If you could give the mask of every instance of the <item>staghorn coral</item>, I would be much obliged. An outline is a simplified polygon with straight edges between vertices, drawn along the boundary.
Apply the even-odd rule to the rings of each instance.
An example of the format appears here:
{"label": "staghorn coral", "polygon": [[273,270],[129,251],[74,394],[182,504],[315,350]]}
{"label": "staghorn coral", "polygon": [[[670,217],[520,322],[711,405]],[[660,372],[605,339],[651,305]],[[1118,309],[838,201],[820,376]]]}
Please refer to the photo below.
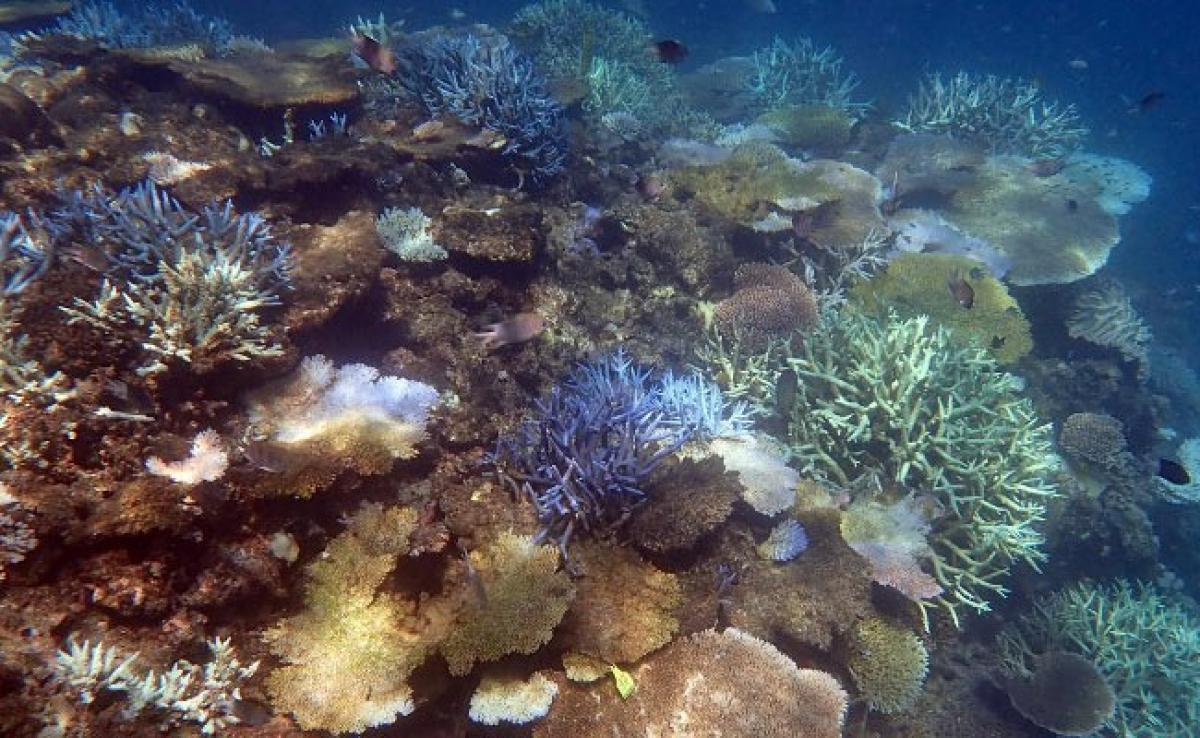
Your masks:
{"label": "staghorn coral", "polygon": [[956,346],[944,328],[930,329],[926,317],[874,319],[845,310],[812,335],[787,362],[799,382],[788,415],[790,450],[803,471],[849,489],[873,488],[892,494],[911,487],[928,493],[947,513],[934,523],[931,536],[933,575],[946,591],[936,602],[957,622],[960,607],[986,613],[991,598],[1007,595],[1002,581],[1015,564],[1036,565],[1045,558],[1036,526],[1044,517],[1046,504],[1058,491],[1048,478],[1058,465],[1051,451],[1049,428],[1040,424],[1031,403],[1017,394],[1017,378],[1004,372],[980,348]]}
{"label": "staghorn coral", "polygon": [[526,724],[545,716],[558,692],[558,685],[539,672],[535,672],[526,680],[499,677],[491,675],[484,676],[470,699],[468,715],[472,721],[485,725],[495,726],[501,723]]}
{"label": "staghorn coral", "polygon": [[736,433],[750,422],[742,405],[726,403],[719,389],[696,375],[677,377],[669,371],[657,377],[619,351],[603,359],[581,365],[537,406],[536,416],[523,422],[513,435],[500,438],[488,461],[515,496],[532,501],[541,524],[539,539],[553,539],[565,553],[575,531],[600,532],[623,524],[630,512],[645,501],[645,482],[660,462],[691,439]]}
{"label": "staghorn coral", "polygon": [[634,512],[628,530],[632,542],[643,551],[651,553],[679,552],[693,550],[704,537],[716,529],[729,518],[741,489],[732,472],[726,472],[720,458],[710,456],[700,460],[686,459],[668,461],[651,475],[646,488],[648,501]]}
{"label": "staghorn coral", "polygon": [[503,36],[484,38],[469,35],[462,37],[438,37],[407,47],[397,56],[401,71],[399,82],[406,95],[425,109],[430,116],[449,115],[468,125],[498,133],[504,143],[502,151],[523,180],[527,174],[531,186],[542,187],[564,169],[568,145],[563,108],[544,91],[543,82],[530,59],[516,51]]}
{"label": "staghorn coral", "polygon": [[430,219],[418,208],[413,207],[408,209],[388,208],[381,213],[376,220],[376,228],[385,246],[403,261],[410,262],[426,262],[446,259],[448,254],[444,248],[433,241],[429,233]]}
{"label": "staghorn coral", "polygon": [[770,46],[755,51],[752,58],[754,71],[745,82],[756,107],[770,111],[791,106],[819,105],[838,109],[856,117],[863,117],[870,107],[868,103],[853,101],[853,94],[860,84],[855,74],[842,71],[843,59],[830,47],[819,48],[810,38],[799,37],[792,44],[777,36]]}
{"label": "staghorn coral", "polygon": [[6,579],[8,567],[18,564],[38,545],[37,535],[28,523],[29,514],[19,500],[12,495],[2,483],[0,483],[0,584]]}
{"label": "staghorn coral", "polygon": [[607,683],[588,687],[567,684],[544,721],[534,727],[534,735],[540,738],[567,735],[591,738],[607,735],[710,735],[716,728],[724,738],[839,738],[848,697],[835,678],[820,670],[800,668],[771,644],[733,628],[718,632],[710,629],[678,640],[631,671],[637,690],[623,701]]}
{"label": "staghorn coral", "polygon": [[[164,371],[170,362],[208,366],[222,360],[246,362],[283,353],[268,327],[261,322],[261,310],[281,304],[279,293],[290,287],[291,247],[276,241],[268,223],[257,214],[235,214],[230,203],[206,206],[199,214],[189,212],[175,199],[149,181],[111,197],[99,189],[65,195],[48,228],[64,244],[107,249],[110,263],[97,297],[90,302],[77,298],[72,306],[62,306],[70,323],[85,322],[120,340],[138,343],[147,356],[138,373],[149,374]],[[140,335],[129,336],[131,325]]]}
{"label": "staghorn coral", "polygon": [[682,601],[682,590],[675,576],[659,570],[644,561],[631,549],[590,542],[577,548],[571,560],[580,573],[575,580],[576,595],[560,627],[560,635],[573,651],[608,663],[626,664],[635,662],[668,643],[680,627],[676,612]]}
{"label": "staghorn coral", "polygon": [[575,592],[568,575],[558,568],[559,556],[554,547],[537,545],[532,538],[503,533],[494,543],[470,554],[470,565],[476,573],[482,595],[461,612],[440,647],[452,675],[468,674],[476,663],[492,661],[513,653],[532,654],[547,643],[569,607]]}
{"label": "staghorn coral", "polygon": [[1039,599],[1031,610],[997,636],[997,644],[1002,661],[1013,677],[1028,678],[1037,671],[1039,656],[1060,651],[1082,656],[1096,666],[1117,697],[1115,710],[1098,734],[1134,738],[1183,738],[1193,735],[1200,720],[1200,621],[1192,609],[1147,585],[1119,581],[1105,585],[1081,583]]}
{"label": "staghorn coral", "polygon": [[106,47],[115,49],[177,46],[197,44],[207,52],[225,55],[238,46],[231,24],[223,18],[205,15],[197,11],[185,0],[137,4],[127,13],[110,2],[88,0],[75,6],[68,15],[58,20],[49,32],[69,35],[97,42]]}
{"label": "staghorn coral", "polygon": [[872,616],[859,621],[849,634],[847,648],[847,667],[861,695],[872,709],[887,714],[904,712],[911,708],[923,691],[929,658],[925,646],[915,633],[881,618]]}
{"label": "staghorn coral", "polygon": [[[949,329],[951,337],[963,343],[974,343],[1002,363],[1014,363],[1033,349],[1031,329],[1018,304],[1001,282],[983,271],[976,260],[953,254],[905,254],[894,259],[885,270],[850,289],[850,303],[879,316],[890,310],[905,318],[927,315],[932,323]],[[964,280],[973,290],[973,303],[968,307],[961,305],[947,286],[958,278]]]}
{"label": "staghorn coral", "polygon": [[211,655],[210,661],[200,666],[181,659],[161,673],[150,670],[140,674],[136,671],[140,654],[125,655],[114,646],[106,647],[102,641],[79,643],[73,636],[68,639],[67,650],[57,652],[54,664],[56,674],[76,695],[83,706],[91,705],[101,692],[124,692],[127,698],[120,714],[123,720],[133,720],[148,708],[163,714],[159,729],[164,731],[181,723],[196,723],[204,735],[212,735],[242,721],[237,714],[237,703],[241,698],[240,685],[254,675],[259,665],[257,661],[245,666],[241,664],[228,639],[215,638],[207,642]]}
{"label": "staghorn coral", "polygon": [[729,297],[717,303],[712,314],[714,324],[721,334],[735,337],[750,350],[761,349],[774,339],[787,339],[797,332],[806,332],[818,323],[818,309],[816,299],[802,279],[784,267],[765,263],[745,263],[738,267],[734,276],[735,292]]}
{"label": "staghorn coral", "polygon": [[897,125],[909,132],[946,134],[985,145],[994,153],[1012,153],[1038,157],[1060,157],[1078,149],[1087,133],[1074,106],[1045,100],[1039,86],[1025,80],[988,75],[982,76],[961,71],[945,81],[939,73],[930,74],[920,84],[917,93],[909,98],[908,109]]}
{"label": "staghorn coral", "polygon": [[1153,337],[1149,328],[1137,312],[1123,289],[1116,283],[1107,283],[1076,298],[1073,310],[1066,323],[1070,337],[1084,340],[1097,345],[1117,350],[1125,360],[1136,364],[1142,378],[1149,373],[1149,346]]}
{"label": "staghorn coral", "polygon": [[409,540],[419,521],[413,510],[373,504],[362,507],[350,520],[346,530],[329,543],[324,556],[309,566],[304,611],[283,620],[265,634],[272,651],[286,664],[270,673],[265,686],[276,711],[291,713],[302,728],[337,733],[360,732],[369,727],[388,724],[416,708],[407,679],[433,648],[434,631],[418,620],[415,603],[379,589],[397,564],[397,559],[409,552]]}
{"label": "staghorn coral", "polygon": [[1113,718],[1117,697],[1094,663],[1076,654],[1051,651],[1036,658],[1033,673],[1028,679],[1006,679],[1005,687],[1014,708],[1033,723],[1060,736],[1092,736]]}
{"label": "staghorn coral", "polygon": [[14,213],[0,213],[0,301],[23,291],[47,270],[52,263],[53,253],[47,246],[31,237],[21,216]]}

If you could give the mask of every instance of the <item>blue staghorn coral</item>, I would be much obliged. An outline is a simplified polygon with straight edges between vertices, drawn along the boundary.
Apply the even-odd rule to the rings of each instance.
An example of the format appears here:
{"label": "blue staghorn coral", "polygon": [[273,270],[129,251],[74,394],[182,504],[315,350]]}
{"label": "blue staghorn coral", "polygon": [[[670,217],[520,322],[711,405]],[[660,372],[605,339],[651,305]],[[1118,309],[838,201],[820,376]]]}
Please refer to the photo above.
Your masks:
{"label": "blue staghorn coral", "polygon": [[49,251],[30,236],[20,215],[13,213],[0,213],[0,298],[20,293],[45,272],[51,261]]}
{"label": "blue staghorn coral", "polygon": [[[608,529],[620,525],[634,508],[647,498],[641,485],[660,462],[689,441],[744,430],[749,424],[744,406],[727,406],[717,387],[697,377],[676,377],[669,372],[657,377],[619,351],[606,358],[580,365],[564,382],[536,404],[536,412],[510,436],[501,438],[489,460],[496,468],[498,477],[519,497],[527,497],[534,505],[541,525],[538,540],[555,540],[564,554],[574,533]],[[696,405],[679,402],[683,398],[696,398]]]}
{"label": "blue staghorn coral", "polygon": [[542,186],[564,169],[568,145],[563,109],[545,90],[543,81],[530,59],[518,52],[502,36],[482,39],[472,35],[459,37],[438,37],[403,50],[397,55],[401,69],[398,79],[403,93],[422,105],[430,116],[449,114],[470,126],[477,126],[500,134],[504,141],[503,153],[519,173],[526,176],[533,186]]}
{"label": "blue staghorn coral", "polygon": [[167,3],[136,4],[127,13],[111,2],[89,0],[75,6],[68,15],[60,19],[48,30],[53,33],[66,34],[93,41],[110,48],[139,48],[188,44],[198,44],[221,55],[227,52],[235,38],[231,24],[223,18],[203,15],[184,0]]}

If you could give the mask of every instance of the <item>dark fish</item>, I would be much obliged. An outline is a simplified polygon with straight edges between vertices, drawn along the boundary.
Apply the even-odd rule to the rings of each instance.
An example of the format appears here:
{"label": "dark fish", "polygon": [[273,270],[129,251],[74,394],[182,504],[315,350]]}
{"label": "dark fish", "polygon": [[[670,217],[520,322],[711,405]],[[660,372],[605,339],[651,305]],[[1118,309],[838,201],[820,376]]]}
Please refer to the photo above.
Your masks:
{"label": "dark fish", "polygon": [[1179,463],[1170,459],[1160,458],[1157,476],[1167,481],[1178,485],[1189,484],[1191,481],[1190,475],[1185,467]]}
{"label": "dark fish", "polygon": [[1166,99],[1166,93],[1156,90],[1145,95],[1134,103],[1128,108],[1127,112],[1131,114],[1138,114],[1147,112],[1152,109],[1159,106]]}
{"label": "dark fish", "polygon": [[993,336],[991,340],[991,350],[998,350],[1004,347],[1006,339],[1006,337],[1002,336]]}
{"label": "dark fish", "polygon": [[955,271],[947,280],[947,286],[950,293],[954,300],[963,308],[968,309],[973,307],[975,296],[975,292],[971,285],[965,280],[961,272]]}
{"label": "dark fish", "polygon": [[1066,199],[1066,207],[1068,211],[1073,213],[1077,211],[1079,207],[1078,201],[1072,198]]}
{"label": "dark fish", "polygon": [[659,61],[668,64],[675,65],[683,62],[689,56],[689,50],[684,44],[676,40],[670,39],[655,42],[651,46],[651,50],[655,58]]}
{"label": "dark fish", "polygon": [[392,74],[397,70],[396,58],[392,50],[381,44],[375,39],[352,28],[352,49],[354,54],[367,64],[369,68],[377,72],[388,75]]}

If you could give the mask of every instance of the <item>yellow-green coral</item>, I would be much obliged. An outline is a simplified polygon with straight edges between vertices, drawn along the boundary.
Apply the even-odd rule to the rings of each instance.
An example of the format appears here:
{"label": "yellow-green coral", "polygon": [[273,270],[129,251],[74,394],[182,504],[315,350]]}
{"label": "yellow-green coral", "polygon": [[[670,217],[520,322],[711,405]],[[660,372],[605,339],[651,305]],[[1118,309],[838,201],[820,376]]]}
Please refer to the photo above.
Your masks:
{"label": "yellow-green coral", "polygon": [[861,695],[874,710],[889,714],[903,712],[913,705],[922,692],[928,667],[928,653],[922,641],[911,631],[877,617],[870,617],[860,620],[849,636],[847,666]]}
{"label": "yellow-green coral", "polygon": [[[991,276],[974,260],[955,254],[906,253],[893,260],[885,271],[854,287],[850,293],[853,302],[874,314],[884,314],[890,308],[902,317],[929,316],[934,323],[951,329],[951,336],[975,341],[1001,363],[1013,363],[1032,350],[1033,342],[1028,321],[1003,284]],[[962,279],[973,289],[974,300],[970,308],[961,305],[947,285],[958,277]]]}
{"label": "yellow-green coral", "polygon": [[430,652],[429,632],[416,621],[414,604],[398,596],[378,590],[405,552],[418,518],[411,509],[367,505],[354,516],[348,528],[330,543],[323,557],[310,567],[304,612],[284,620],[266,634],[272,650],[287,664],[269,674],[266,686],[275,710],[292,714],[303,729],[347,733],[389,723],[415,709],[412,694],[406,680]]}
{"label": "yellow-green coral", "polygon": [[930,537],[932,574],[945,591],[936,601],[957,621],[962,606],[981,613],[990,609],[989,600],[1007,594],[1003,581],[1014,563],[1036,565],[1045,558],[1037,525],[1044,518],[1047,501],[1058,493],[1050,478],[1057,468],[1049,428],[1039,421],[1030,402],[1018,395],[1018,379],[1000,370],[995,360],[977,347],[955,345],[945,328],[930,328],[925,316],[903,320],[894,315],[879,320],[845,309],[810,336],[787,362],[797,381],[787,420],[792,456],[804,471],[848,489],[872,490],[895,499],[912,490],[922,490],[946,511],[934,522]]}
{"label": "yellow-green coral", "polygon": [[771,127],[778,134],[780,142],[786,146],[803,150],[826,152],[840,151],[849,143],[853,126],[855,122],[849,112],[843,109],[824,105],[802,105],[771,110],[758,117],[758,122]]}
{"label": "yellow-green coral", "polygon": [[547,643],[571,602],[574,590],[567,574],[558,569],[559,555],[555,547],[535,544],[530,537],[504,533],[493,543],[469,556],[479,582],[480,596],[467,605],[440,648],[452,675],[468,674],[476,662],[492,661],[513,653],[531,654]]}

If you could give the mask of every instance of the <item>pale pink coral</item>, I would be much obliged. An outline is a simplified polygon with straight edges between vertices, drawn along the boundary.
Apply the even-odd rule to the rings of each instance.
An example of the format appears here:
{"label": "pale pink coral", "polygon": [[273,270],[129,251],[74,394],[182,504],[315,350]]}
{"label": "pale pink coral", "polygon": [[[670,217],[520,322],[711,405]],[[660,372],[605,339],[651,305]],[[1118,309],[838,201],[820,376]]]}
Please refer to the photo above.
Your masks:
{"label": "pale pink coral", "polygon": [[197,434],[192,444],[189,458],[176,462],[166,462],[156,456],[146,460],[146,468],[152,474],[168,477],[178,483],[190,486],[203,481],[215,481],[223,475],[228,466],[228,454],[221,448],[220,439],[217,433],[210,429]]}

